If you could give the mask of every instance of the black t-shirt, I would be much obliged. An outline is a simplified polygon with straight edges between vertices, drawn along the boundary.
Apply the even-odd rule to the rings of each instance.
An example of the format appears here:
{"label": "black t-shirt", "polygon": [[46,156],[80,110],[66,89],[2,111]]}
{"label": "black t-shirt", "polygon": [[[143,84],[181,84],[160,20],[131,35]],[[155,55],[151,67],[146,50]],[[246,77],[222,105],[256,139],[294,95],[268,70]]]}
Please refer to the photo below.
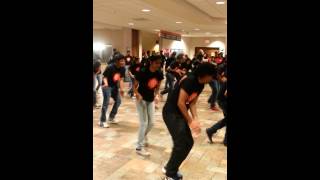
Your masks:
{"label": "black t-shirt", "polygon": [[136,64],[138,63],[136,63],[132,64],[129,68],[129,71],[134,75],[138,74],[136,73],[139,72],[142,66],[142,64],[140,63]]}
{"label": "black t-shirt", "polygon": [[148,58],[147,57],[143,57],[141,61],[142,66],[147,66],[149,62]]}
{"label": "black t-shirt", "polygon": [[169,66],[169,64],[170,66],[172,62],[176,60],[175,59],[174,57],[171,57],[167,59],[166,62],[165,68],[166,70]]}
{"label": "black t-shirt", "polygon": [[181,63],[180,63],[176,60],[174,60],[170,65],[170,69],[173,71],[169,72],[171,73],[176,77],[178,81],[183,77],[181,76],[183,76],[185,75],[181,75],[180,77],[180,75],[172,70],[176,69],[177,68],[183,70],[183,67]]}
{"label": "black t-shirt", "polygon": [[161,57],[161,70],[164,66],[164,64],[166,60],[166,57],[164,55],[160,55]]}
{"label": "black t-shirt", "polygon": [[[107,78],[108,82],[108,86],[111,87],[119,87],[118,84],[121,81],[119,80],[125,76],[125,68],[123,67],[117,68],[115,64],[110,64],[105,70],[103,74],[103,76]],[[102,85],[104,85],[104,81],[103,80]]]}
{"label": "black t-shirt", "polygon": [[132,56],[128,55],[124,57],[125,61],[126,66],[127,65],[131,65],[132,64],[132,60],[133,60]]}
{"label": "black t-shirt", "polygon": [[140,82],[139,83],[138,91],[141,95],[145,101],[152,102],[154,99],[154,93],[156,88],[160,83],[161,80],[164,79],[163,74],[160,70],[158,70],[154,72],[150,72],[149,68],[147,67],[142,67],[140,71],[135,75],[135,79]]}
{"label": "black t-shirt", "polygon": [[181,64],[181,68],[187,72],[191,69],[192,69],[192,65],[190,61],[190,64],[187,64],[187,62],[185,62]]}
{"label": "black t-shirt", "polygon": [[172,93],[170,94],[169,95],[166,102],[167,110],[173,113],[177,113],[181,115],[183,115],[182,114],[177,104],[178,104],[178,100],[180,91],[181,88],[185,90],[189,97],[188,102],[186,102],[187,107],[189,110],[189,105],[196,97],[200,95],[203,90],[204,86],[204,84],[200,84],[195,76],[192,73],[188,75],[187,78],[183,79],[182,82],[177,82]]}

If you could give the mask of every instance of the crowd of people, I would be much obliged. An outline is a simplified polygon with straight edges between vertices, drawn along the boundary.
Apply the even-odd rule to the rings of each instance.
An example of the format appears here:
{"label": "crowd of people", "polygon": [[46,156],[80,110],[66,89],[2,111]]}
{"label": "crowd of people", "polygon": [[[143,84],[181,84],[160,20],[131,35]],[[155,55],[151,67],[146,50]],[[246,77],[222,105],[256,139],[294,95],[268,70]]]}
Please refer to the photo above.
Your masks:
{"label": "crowd of people", "polygon": [[[200,135],[201,129],[197,113],[197,101],[204,88],[205,84],[209,84],[212,90],[212,95],[208,98],[208,102],[212,111],[223,111],[224,118],[206,129],[206,135],[208,138],[208,143],[213,143],[212,138],[215,133],[221,128],[226,127],[227,121],[227,57],[223,57],[223,54],[217,52],[214,57],[209,57],[201,48],[192,60],[185,54],[181,53],[172,52],[170,56],[164,55],[162,50],[158,53],[148,51],[143,53],[141,60],[130,55],[130,51],[124,56],[115,49],[103,73],[99,58],[95,58],[93,65],[93,104],[94,108],[101,108],[100,120],[98,125],[103,128],[108,128],[110,123],[117,123],[116,115],[121,104],[121,99],[124,95],[124,80],[129,81],[130,87],[127,93],[130,98],[135,98],[136,107],[139,117],[139,128],[137,134],[137,143],[135,148],[138,155],[148,156],[152,155],[145,148],[148,144],[148,134],[152,129],[154,122],[154,112],[157,107],[158,102],[163,99],[164,94],[168,94],[165,104],[162,110],[163,120],[173,140],[173,147],[170,158],[167,163],[162,169],[167,179],[182,179],[182,175],[179,171],[180,164],[185,160],[193,146],[193,139]],[[103,100],[102,107],[96,105],[96,93],[102,87]],[[110,101],[110,96],[115,101],[107,119],[108,106]],[[165,88],[160,92],[160,84],[165,79]],[[224,144],[227,147],[227,137],[225,133]]]}

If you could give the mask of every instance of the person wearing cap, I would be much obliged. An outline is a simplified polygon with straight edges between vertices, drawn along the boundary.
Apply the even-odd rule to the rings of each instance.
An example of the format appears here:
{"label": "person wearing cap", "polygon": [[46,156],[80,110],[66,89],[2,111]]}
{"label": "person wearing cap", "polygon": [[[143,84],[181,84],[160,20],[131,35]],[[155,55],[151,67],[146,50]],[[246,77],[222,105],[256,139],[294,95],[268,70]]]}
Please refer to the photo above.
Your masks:
{"label": "person wearing cap", "polygon": [[[125,74],[125,60],[123,55],[121,54],[117,54],[114,58],[115,62],[107,67],[104,72],[103,75],[102,89],[103,93],[103,103],[101,111],[100,121],[99,126],[105,128],[109,127],[108,123],[112,123],[114,124],[118,122],[115,119],[118,109],[121,103],[121,99],[120,95],[123,96],[124,92],[124,88],[123,81]],[[110,98],[111,96],[114,100],[114,104],[112,109],[109,115],[108,121],[107,122],[106,115],[109,103]]]}

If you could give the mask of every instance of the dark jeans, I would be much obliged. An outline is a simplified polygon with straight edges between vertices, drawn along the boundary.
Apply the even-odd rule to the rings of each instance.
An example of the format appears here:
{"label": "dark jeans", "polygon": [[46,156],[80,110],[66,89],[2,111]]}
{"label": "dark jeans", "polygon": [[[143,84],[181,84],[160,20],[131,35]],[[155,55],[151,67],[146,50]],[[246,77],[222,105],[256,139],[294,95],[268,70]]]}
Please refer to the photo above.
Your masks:
{"label": "dark jeans", "polygon": [[97,99],[96,96],[96,91],[93,91],[93,106],[97,105],[96,104]]}
{"label": "dark jeans", "polygon": [[172,91],[174,87],[174,80],[175,76],[171,73],[166,73],[166,83],[168,83],[168,87],[166,87],[163,91],[159,92],[162,94],[160,95],[163,95],[169,92],[173,92]]}
{"label": "dark jeans", "polygon": [[[208,128],[208,131],[207,131],[210,136],[212,136],[214,134],[220,129],[224,127],[227,127],[227,103],[225,102],[221,103],[219,103],[219,105],[223,111],[224,114],[224,118],[212,126],[213,127]],[[224,144],[228,143],[227,142],[227,131],[226,129],[224,140]]]}
{"label": "dark jeans", "polygon": [[166,125],[172,138],[173,142],[173,147],[172,151],[171,156],[166,166],[166,175],[170,177],[174,177],[177,173],[180,166],[184,160],[185,160],[192,148],[194,143],[190,128],[189,127],[186,121],[182,116],[182,115],[169,111],[170,107],[166,104],[163,109],[163,118]]}
{"label": "dark jeans", "polygon": [[106,122],[106,115],[110,99],[111,96],[114,100],[115,101],[112,109],[109,116],[109,120],[110,118],[112,119],[116,116],[118,109],[121,103],[121,100],[119,91],[118,87],[109,87],[105,88],[102,88],[103,94],[103,102],[102,106],[101,113],[100,121],[102,122]]}
{"label": "dark jeans", "polygon": [[95,106],[97,101],[96,92],[96,83],[95,82],[97,81],[95,81],[97,77],[97,75],[93,74],[93,106]]}
{"label": "dark jeans", "polygon": [[212,90],[212,93],[209,99],[208,98],[208,103],[210,103],[210,106],[213,107],[214,107],[217,100],[218,92],[218,88],[219,84],[218,84],[217,80],[214,80],[209,83],[209,84]]}

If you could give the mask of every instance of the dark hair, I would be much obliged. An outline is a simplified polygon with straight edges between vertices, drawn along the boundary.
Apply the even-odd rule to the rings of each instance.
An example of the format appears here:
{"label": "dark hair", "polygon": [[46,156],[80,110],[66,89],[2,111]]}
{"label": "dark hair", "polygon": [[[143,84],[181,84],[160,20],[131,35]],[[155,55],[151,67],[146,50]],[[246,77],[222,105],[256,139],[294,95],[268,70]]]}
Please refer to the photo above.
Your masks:
{"label": "dark hair", "polygon": [[208,62],[203,63],[199,64],[195,70],[194,71],[194,75],[197,77],[202,77],[208,75],[213,76],[215,79],[217,75],[217,70],[216,66]]}
{"label": "dark hair", "polygon": [[121,53],[119,53],[114,56],[114,61],[118,61],[125,58],[124,57]]}
{"label": "dark hair", "polygon": [[157,60],[161,60],[161,56],[159,55],[152,55],[154,56],[150,56],[149,61],[152,62]]}
{"label": "dark hair", "polygon": [[178,54],[177,59],[180,59],[178,60],[183,59],[184,54],[183,53],[179,53],[181,54]]}

